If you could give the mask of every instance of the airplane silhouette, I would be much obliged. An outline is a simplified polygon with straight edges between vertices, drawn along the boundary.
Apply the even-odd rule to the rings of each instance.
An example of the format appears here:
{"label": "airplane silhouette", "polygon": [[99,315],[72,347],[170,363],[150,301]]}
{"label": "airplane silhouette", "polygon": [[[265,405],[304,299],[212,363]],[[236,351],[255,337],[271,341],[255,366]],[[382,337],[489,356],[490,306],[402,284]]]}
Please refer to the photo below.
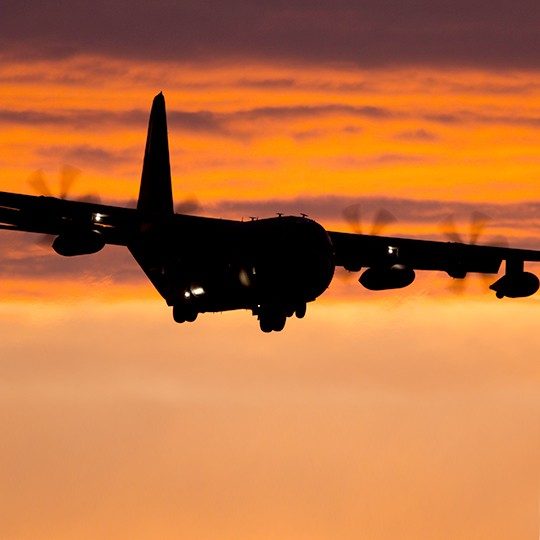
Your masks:
{"label": "airplane silhouette", "polygon": [[54,235],[52,248],[59,254],[67,257],[96,253],[107,244],[126,246],[173,312],[174,320],[179,323],[194,321],[199,313],[246,309],[257,315],[262,332],[282,331],[289,316],[304,317],[307,303],[314,301],[327,289],[338,266],[355,273],[366,267],[359,279],[360,284],[371,290],[399,289],[410,285],[415,280],[415,270],[445,271],[451,278],[462,279],[469,273],[497,274],[504,260],[505,274],[490,286],[498,298],[531,296],[539,289],[540,281],[534,274],[524,271],[524,261],[540,261],[540,251],[476,245],[459,242],[444,242],[327,231],[318,223],[305,216],[284,216],[248,221],[237,221],[174,213],[164,95],[160,93],[154,98],[150,115],[137,209],[50,197],[0,192],[0,229],[15,230]]}

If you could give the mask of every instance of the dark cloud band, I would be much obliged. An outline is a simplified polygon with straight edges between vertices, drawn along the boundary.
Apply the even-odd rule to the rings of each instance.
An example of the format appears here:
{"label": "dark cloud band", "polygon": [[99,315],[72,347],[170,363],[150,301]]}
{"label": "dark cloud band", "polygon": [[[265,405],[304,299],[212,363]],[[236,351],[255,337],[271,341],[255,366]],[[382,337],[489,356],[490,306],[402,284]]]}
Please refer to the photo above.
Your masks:
{"label": "dark cloud band", "polygon": [[367,216],[373,214],[384,207],[398,218],[398,222],[409,224],[433,224],[435,230],[438,224],[450,214],[466,220],[476,211],[489,216],[489,224],[495,227],[511,227],[531,229],[536,223],[540,230],[540,201],[523,202],[511,204],[481,203],[414,199],[385,197],[368,197],[360,198],[330,195],[328,196],[307,196],[288,199],[272,199],[244,201],[223,201],[207,208],[207,212],[217,215],[223,214],[228,216],[257,215],[267,217],[280,212],[291,214],[307,213],[315,219],[336,221],[343,218],[342,211],[349,206],[358,205]]}
{"label": "dark cloud band", "polygon": [[503,1],[389,0],[338,0],[331,2],[297,0],[292,2],[269,0],[263,2],[239,1],[130,2],[126,0],[85,2],[77,0],[71,2],[6,0],[2,5],[2,21],[0,25],[0,48],[6,56],[60,58],[82,53],[101,54],[132,58],[194,62],[242,61],[256,59],[317,64],[324,63],[341,64],[346,63],[366,67],[411,65],[540,68],[540,35],[538,28],[540,5],[536,0]]}

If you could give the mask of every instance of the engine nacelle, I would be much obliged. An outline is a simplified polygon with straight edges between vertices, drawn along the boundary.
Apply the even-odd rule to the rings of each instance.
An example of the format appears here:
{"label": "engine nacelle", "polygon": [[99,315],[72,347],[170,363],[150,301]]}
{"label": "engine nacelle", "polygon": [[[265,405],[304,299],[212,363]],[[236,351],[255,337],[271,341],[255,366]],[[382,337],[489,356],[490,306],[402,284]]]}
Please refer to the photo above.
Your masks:
{"label": "engine nacelle", "polygon": [[520,273],[506,274],[488,288],[495,291],[498,298],[508,297],[513,298],[527,297],[536,293],[540,287],[540,281],[537,276],[529,272],[518,272]]}
{"label": "engine nacelle", "polygon": [[97,253],[106,245],[102,235],[99,231],[90,229],[79,229],[65,232],[58,236],[53,242],[52,246],[55,252],[63,256],[73,256]]}
{"label": "engine nacelle", "polygon": [[413,283],[415,279],[415,273],[413,269],[399,264],[396,264],[390,267],[369,268],[360,276],[359,281],[365,288],[376,291],[381,290],[404,288]]}

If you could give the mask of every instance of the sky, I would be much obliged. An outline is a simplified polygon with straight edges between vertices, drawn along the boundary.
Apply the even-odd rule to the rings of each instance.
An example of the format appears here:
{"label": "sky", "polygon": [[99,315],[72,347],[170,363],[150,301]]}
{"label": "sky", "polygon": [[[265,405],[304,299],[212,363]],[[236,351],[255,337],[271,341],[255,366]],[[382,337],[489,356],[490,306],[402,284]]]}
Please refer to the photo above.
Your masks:
{"label": "sky", "polygon": [[[363,290],[353,276],[340,275],[302,320],[289,320],[283,333],[262,334],[248,311],[201,315],[193,325],[179,325],[126,251],[112,246],[93,256],[64,260],[27,233],[0,233],[0,535],[1,539],[196,538],[203,540],[456,539],[531,539],[540,532],[540,338],[537,329],[538,298],[498,301],[475,275],[457,290],[446,275],[420,273],[414,285],[402,291],[375,293]],[[331,230],[369,230],[379,208],[389,209],[397,218],[384,233],[442,240],[449,215],[466,242],[472,216],[483,214],[482,242],[540,249],[540,7],[537,2],[347,1],[101,2],[3,1],[0,22],[0,190],[36,194],[29,181],[33,171],[43,169],[51,192],[60,193],[59,170],[67,164],[81,171],[69,197],[99,194],[103,202],[133,206],[137,197],[148,113],[153,96],[162,90],[166,97],[175,199],[180,209],[195,202],[201,215],[234,218],[305,212]],[[362,224],[348,223],[343,211],[352,204],[361,208]]]}

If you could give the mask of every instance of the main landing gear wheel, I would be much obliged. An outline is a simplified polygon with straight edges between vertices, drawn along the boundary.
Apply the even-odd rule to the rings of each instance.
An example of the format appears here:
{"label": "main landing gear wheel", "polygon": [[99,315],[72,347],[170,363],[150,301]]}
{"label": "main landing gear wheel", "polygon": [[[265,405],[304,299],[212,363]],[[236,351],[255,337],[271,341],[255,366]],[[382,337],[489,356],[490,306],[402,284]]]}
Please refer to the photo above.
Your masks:
{"label": "main landing gear wheel", "polygon": [[307,307],[306,303],[302,303],[304,304],[301,304],[296,307],[295,314],[298,319],[302,319],[305,316]]}
{"label": "main landing gear wheel", "polygon": [[264,332],[267,333],[274,331],[278,332],[284,329],[286,321],[286,317],[285,314],[279,313],[264,313],[260,315],[259,320],[260,329]]}
{"label": "main landing gear wheel", "polygon": [[196,310],[192,306],[180,305],[174,305],[173,308],[173,318],[176,323],[193,322],[196,320],[198,314]]}

